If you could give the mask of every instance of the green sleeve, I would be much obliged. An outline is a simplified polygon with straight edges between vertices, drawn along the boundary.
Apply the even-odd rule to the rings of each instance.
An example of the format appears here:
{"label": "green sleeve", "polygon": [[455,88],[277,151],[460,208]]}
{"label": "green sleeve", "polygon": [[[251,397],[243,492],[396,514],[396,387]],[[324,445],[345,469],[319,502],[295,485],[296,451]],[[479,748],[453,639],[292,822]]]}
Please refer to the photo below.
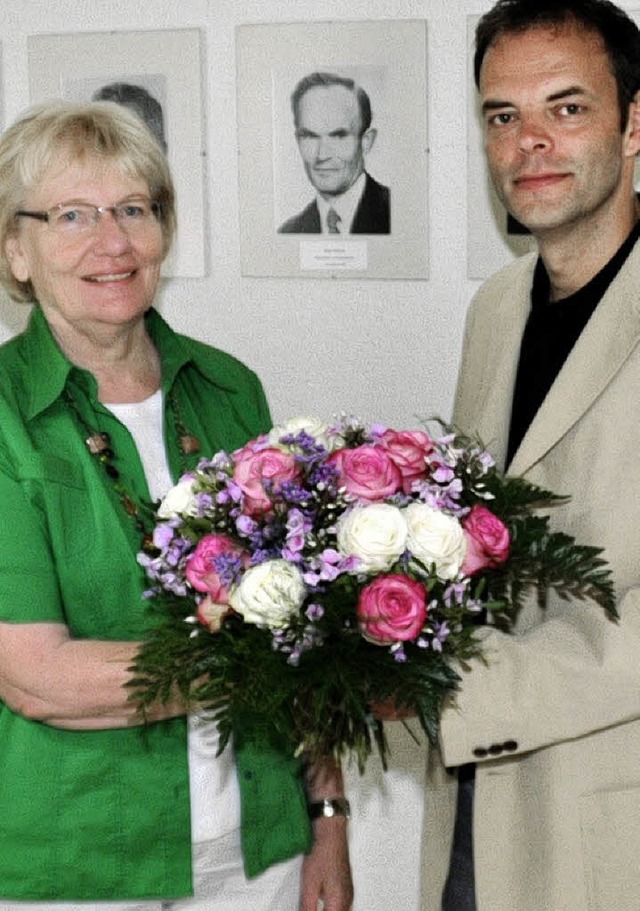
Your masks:
{"label": "green sleeve", "polygon": [[2,515],[0,523],[0,620],[12,622],[65,622],[56,573],[53,563],[44,515],[38,508],[30,494],[30,483],[28,478],[17,480],[10,472],[4,460],[0,457],[0,500]]}

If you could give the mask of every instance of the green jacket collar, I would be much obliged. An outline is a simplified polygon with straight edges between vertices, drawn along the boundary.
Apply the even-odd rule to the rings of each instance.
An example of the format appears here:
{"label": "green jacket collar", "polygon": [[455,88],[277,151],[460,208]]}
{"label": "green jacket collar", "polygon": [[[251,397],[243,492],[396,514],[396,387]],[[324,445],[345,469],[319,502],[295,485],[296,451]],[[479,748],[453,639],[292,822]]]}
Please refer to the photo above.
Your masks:
{"label": "green jacket collar", "polygon": [[[92,374],[73,365],[60,349],[40,307],[34,306],[28,326],[23,335],[25,350],[26,365],[31,377],[31,399],[28,409],[28,420],[44,411],[61,396],[71,374],[92,396],[96,397],[96,383]],[[160,315],[152,307],[145,316],[149,333],[160,354],[162,365],[162,387],[165,394],[172,386],[178,373],[187,363],[191,363],[210,381],[221,388],[232,392],[237,391],[237,386],[224,372],[218,371],[192,350],[192,342],[188,348],[183,337],[174,332]]]}

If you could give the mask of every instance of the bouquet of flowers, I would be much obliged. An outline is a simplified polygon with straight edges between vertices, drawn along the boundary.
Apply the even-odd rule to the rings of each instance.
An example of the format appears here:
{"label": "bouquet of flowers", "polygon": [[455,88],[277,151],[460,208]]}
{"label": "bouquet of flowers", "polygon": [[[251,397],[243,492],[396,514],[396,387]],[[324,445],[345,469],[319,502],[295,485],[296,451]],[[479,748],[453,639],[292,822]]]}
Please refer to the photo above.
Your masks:
{"label": "bouquet of flowers", "polygon": [[138,555],[153,585],[147,594],[158,606],[159,618],[140,653],[134,685],[143,705],[169,697],[173,687],[211,711],[218,724],[223,749],[239,716],[254,712],[289,738],[292,753],[354,756],[361,769],[374,746],[386,762],[387,746],[375,706],[393,704],[400,713],[414,714],[431,741],[436,739],[442,703],[459,682],[454,663],[482,653],[477,636],[479,622],[510,628],[528,588],[537,587],[541,597],[550,587],[567,597],[592,598],[615,618],[611,574],[597,548],[579,545],[570,536],[549,530],[548,517],[539,511],[564,499],[519,479],[502,476],[480,444],[440,424],[436,436],[423,431],[397,431],[344,418],[331,425],[299,417],[231,453],[218,452],[180,480],[159,505],[152,550]]}

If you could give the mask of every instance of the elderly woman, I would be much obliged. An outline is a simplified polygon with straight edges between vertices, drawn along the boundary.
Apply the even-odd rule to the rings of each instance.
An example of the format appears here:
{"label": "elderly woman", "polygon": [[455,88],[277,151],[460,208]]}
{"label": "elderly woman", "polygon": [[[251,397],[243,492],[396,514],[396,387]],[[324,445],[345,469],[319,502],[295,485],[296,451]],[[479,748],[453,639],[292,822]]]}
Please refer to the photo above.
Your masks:
{"label": "elderly woman", "polygon": [[[238,447],[270,425],[267,405],[258,378],[230,355],[174,333],[151,307],[175,227],[174,194],[166,157],[137,116],[113,103],[66,104],[61,101],[28,111],[0,140],[0,279],[12,298],[35,304],[26,332],[4,345],[0,354],[0,745],[0,911],[17,908],[102,909],[215,909],[219,911],[314,909],[321,898],[327,911],[346,911],[351,897],[344,816],[321,816],[309,824],[300,770],[255,726],[238,733],[234,761],[216,754],[200,718],[187,719],[181,702],[158,706],[144,726],[129,695],[130,668],[148,620],[142,595],[145,583],[135,558],[150,527],[151,503],[203,454]],[[340,771],[329,762],[307,771],[306,795],[311,802],[342,797]],[[240,844],[246,865],[256,878],[244,876]]]}

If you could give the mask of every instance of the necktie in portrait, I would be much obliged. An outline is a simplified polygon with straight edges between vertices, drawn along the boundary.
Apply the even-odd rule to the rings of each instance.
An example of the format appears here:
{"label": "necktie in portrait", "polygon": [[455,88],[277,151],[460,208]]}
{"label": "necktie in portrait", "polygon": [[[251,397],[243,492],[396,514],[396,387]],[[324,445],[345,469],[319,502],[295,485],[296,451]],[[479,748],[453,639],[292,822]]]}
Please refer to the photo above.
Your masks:
{"label": "necktie in portrait", "polygon": [[339,228],[339,224],[341,220],[340,217],[334,209],[330,208],[327,213],[327,218],[326,216],[327,223],[328,233],[333,234],[337,234],[341,233]]}

